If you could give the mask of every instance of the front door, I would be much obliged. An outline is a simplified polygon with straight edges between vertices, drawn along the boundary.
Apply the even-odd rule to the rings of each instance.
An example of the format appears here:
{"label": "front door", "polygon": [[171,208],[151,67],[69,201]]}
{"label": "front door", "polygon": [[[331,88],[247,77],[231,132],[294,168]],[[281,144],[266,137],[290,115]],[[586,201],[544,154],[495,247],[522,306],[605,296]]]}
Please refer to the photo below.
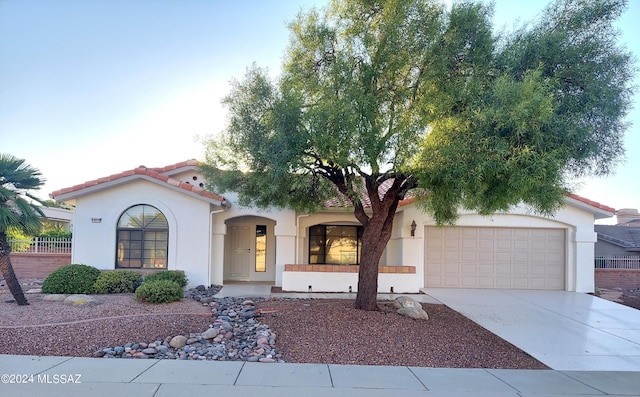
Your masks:
{"label": "front door", "polygon": [[228,260],[225,269],[225,279],[230,280],[237,280],[248,281],[250,278],[250,271],[255,260],[254,243],[254,235],[253,228],[249,225],[230,225],[227,237],[229,239],[228,248]]}
{"label": "front door", "polygon": [[227,234],[225,238],[225,251],[224,280],[233,281],[273,282],[275,278],[275,239],[274,232],[275,222],[265,218],[248,216],[237,218],[227,222]]}

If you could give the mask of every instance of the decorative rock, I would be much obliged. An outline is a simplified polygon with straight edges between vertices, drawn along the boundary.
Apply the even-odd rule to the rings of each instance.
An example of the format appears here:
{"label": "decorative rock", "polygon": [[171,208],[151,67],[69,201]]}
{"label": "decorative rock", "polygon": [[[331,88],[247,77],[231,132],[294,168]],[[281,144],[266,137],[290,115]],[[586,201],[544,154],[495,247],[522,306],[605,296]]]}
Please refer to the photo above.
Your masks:
{"label": "decorative rock", "polygon": [[67,297],[67,295],[61,294],[47,294],[43,296],[43,301],[64,301]]}
{"label": "decorative rock", "polygon": [[124,353],[116,353],[115,348],[105,348],[100,354],[104,357],[127,358],[143,358],[187,360],[247,361],[268,363],[284,362],[282,353],[275,348],[276,334],[270,330],[266,324],[261,324],[255,316],[255,301],[260,301],[264,298],[235,298],[231,297],[219,298],[213,297],[220,288],[212,286],[204,291],[197,289],[189,289],[184,296],[201,303],[203,299],[212,298],[212,301],[205,306],[210,307],[214,320],[210,327],[201,333],[194,333],[167,337],[163,340],[140,342],[129,342],[124,345]]}
{"label": "decorative rock", "polygon": [[209,329],[201,334],[202,339],[211,339],[215,338],[218,334],[218,330],[214,328],[209,328]]}
{"label": "decorative rock", "polygon": [[422,309],[422,307],[420,303],[409,297],[405,296],[400,296],[395,299],[394,298],[393,304],[395,307],[399,309],[404,308],[409,308],[411,307],[415,308]]}
{"label": "decorative rock", "polygon": [[183,347],[186,345],[187,339],[184,335],[178,335],[173,337],[169,343],[171,347],[178,349]]}
{"label": "decorative rock", "polygon": [[421,308],[409,307],[405,307],[407,308],[402,308],[397,310],[397,313],[401,315],[416,319],[428,320],[428,314]]}
{"label": "decorative rock", "polygon": [[71,295],[64,299],[63,303],[73,305],[82,305],[89,304],[95,302],[95,300],[93,297],[83,294],[73,294],[75,295]]}

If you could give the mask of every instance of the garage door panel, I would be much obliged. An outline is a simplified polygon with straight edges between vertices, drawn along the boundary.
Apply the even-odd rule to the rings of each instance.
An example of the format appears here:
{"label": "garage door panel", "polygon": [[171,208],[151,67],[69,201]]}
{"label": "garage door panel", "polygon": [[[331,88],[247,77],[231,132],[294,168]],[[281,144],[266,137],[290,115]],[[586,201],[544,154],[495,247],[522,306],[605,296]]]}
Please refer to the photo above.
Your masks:
{"label": "garage door panel", "polygon": [[496,241],[496,248],[500,250],[511,250],[511,241],[510,239],[504,240],[505,239],[500,239]]}
{"label": "garage door panel", "polygon": [[455,288],[460,284],[460,278],[458,277],[444,277],[443,279],[446,287]]}
{"label": "garage door panel", "polygon": [[478,275],[480,276],[493,275],[494,273],[494,266],[490,264],[479,264],[478,267]]}
{"label": "garage door panel", "polygon": [[430,287],[484,288],[553,289],[563,290],[565,286],[565,229],[492,228],[488,227],[447,227],[441,228],[425,227],[425,286]]}
{"label": "garage door panel", "polygon": [[482,250],[492,250],[496,248],[495,245],[495,243],[496,241],[492,239],[493,240],[484,239],[479,240],[478,247]]}
{"label": "garage door panel", "polygon": [[511,278],[503,277],[497,277],[495,280],[495,288],[507,289],[511,288]]}
{"label": "garage door panel", "polygon": [[477,287],[475,288],[494,288],[495,286],[495,280],[492,276],[491,278],[479,277],[477,283]]}

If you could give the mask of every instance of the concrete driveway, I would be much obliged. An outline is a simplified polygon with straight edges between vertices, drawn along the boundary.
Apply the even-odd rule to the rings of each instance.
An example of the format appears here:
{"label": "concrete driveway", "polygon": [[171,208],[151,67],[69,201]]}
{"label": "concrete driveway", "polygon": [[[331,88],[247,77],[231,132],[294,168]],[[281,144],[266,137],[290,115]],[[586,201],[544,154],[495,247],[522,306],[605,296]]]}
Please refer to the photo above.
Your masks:
{"label": "concrete driveway", "polygon": [[560,291],[472,289],[439,289],[424,288],[423,292],[464,315],[521,349],[553,369],[569,371],[640,371],[640,310],[631,308],[586,294]]}

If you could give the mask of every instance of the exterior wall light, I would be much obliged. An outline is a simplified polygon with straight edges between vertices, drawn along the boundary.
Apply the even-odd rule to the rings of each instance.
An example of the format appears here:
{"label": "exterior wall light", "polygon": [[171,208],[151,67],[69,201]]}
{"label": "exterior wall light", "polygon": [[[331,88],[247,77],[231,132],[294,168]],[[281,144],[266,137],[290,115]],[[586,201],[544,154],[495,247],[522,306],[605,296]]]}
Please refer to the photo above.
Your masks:
{"label": "exterior wall light", "polygon": [[410,231],[411,237],[415,237],[415,232],[417,225],[415,221],[416,220],[413,220],[410,226],[411,228],[411,233]]}

